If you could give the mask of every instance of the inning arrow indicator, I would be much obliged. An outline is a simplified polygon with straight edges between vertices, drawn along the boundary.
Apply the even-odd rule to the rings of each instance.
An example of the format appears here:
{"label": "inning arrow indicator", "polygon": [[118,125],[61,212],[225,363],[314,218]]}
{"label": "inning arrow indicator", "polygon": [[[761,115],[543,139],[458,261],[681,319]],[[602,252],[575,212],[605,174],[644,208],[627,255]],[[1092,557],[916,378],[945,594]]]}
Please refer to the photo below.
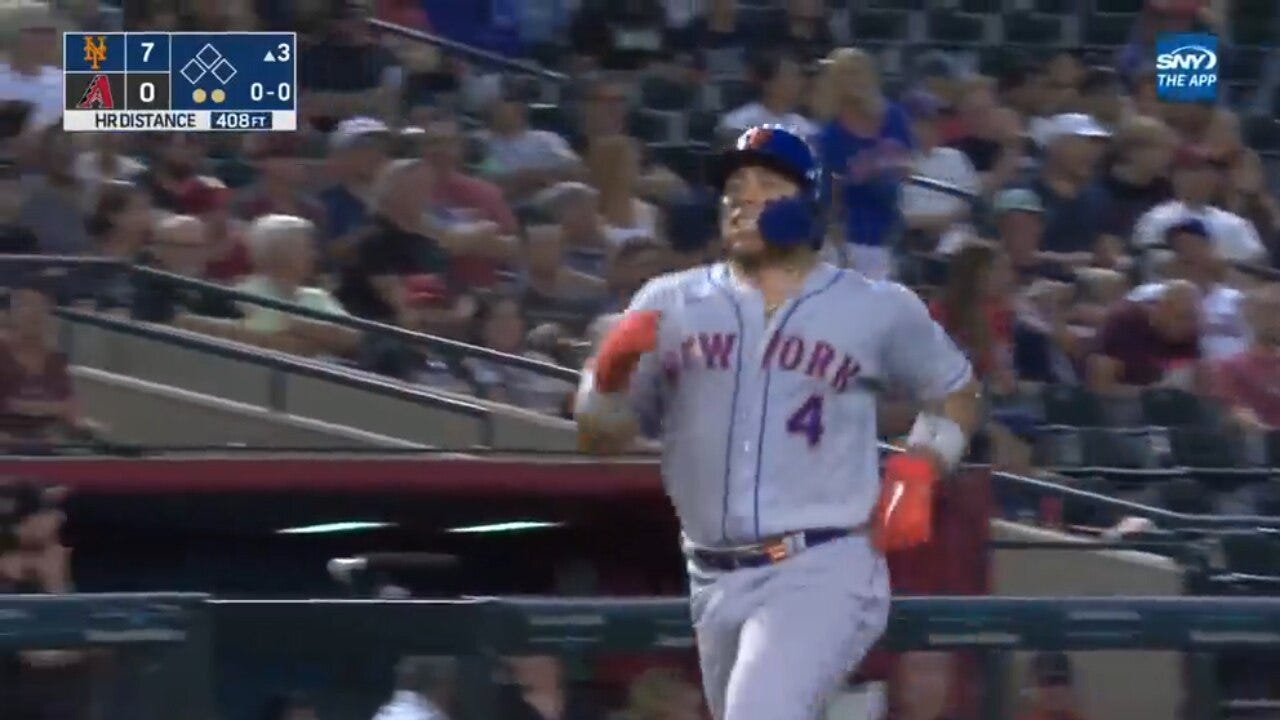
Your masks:
{"label": "inning arrow indicator", "polygon": [[272,52],[268,51],[264,57],[263,62],[276,62],[276,59],[272,53]]}

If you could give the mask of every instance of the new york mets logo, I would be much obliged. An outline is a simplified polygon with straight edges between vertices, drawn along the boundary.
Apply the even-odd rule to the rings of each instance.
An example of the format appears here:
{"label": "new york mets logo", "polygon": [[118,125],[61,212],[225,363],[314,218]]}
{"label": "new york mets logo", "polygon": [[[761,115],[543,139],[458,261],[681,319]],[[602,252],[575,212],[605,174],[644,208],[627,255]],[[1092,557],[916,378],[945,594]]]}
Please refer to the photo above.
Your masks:
{"label": "new york mets logo", "polygon": [[740,145],[740,149],[749,149],[754,150],[762,148],[768,143],[772,136],[773,132],[770,128],[759,127],[751,130],[741,139]]}
{"label": "new york mets logo", "polygon": [[107,48],[104,36],[97,36],[95,45],[95,37],[90,35],[84,35],[84,61],[90,64],[92,70],[99,70],[101,63],[105,62],[107,58]]}

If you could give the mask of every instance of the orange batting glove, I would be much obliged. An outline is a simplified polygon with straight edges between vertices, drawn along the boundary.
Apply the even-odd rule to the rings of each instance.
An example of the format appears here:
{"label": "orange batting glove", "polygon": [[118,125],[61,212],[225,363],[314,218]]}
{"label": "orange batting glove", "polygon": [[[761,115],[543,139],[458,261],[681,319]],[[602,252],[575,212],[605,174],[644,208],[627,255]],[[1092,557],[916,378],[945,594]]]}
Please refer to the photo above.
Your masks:
{"label": "orange batting glove", "polygon": [[628,311],[605,333],[593,363],[595,389],[603,393],[624,392],[628,387],[631,376],[643,354],[657,347],[659,312],[647,311]]}
{"label": "orange batting glove", "polygon": [[933,458],[917,453],[908,452],[891,455],[885,463],[881,492],[871,519],[872,542],[882,553],[911,548],[927,543],[931,539],[934,489],[939,479],[939,471]]}

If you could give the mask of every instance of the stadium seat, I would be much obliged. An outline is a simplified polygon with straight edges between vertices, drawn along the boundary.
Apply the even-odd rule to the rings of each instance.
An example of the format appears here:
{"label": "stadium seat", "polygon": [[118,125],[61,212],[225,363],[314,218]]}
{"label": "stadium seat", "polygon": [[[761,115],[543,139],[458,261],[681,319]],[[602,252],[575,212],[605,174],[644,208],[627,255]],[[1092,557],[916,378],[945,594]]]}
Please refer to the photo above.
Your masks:
{"label": "stadium seat", "polygon": [[1084,30],[1084,44],[1091,46],[1122,46],[1127,42],[1133,25],[1134,18],[1126,15],[1093,15],[1087,19]]}
{"label": "stadium seat", "polygon": [[666,118],[643,110],[632,112],[629,118],[629,130],[632,135],[647,144],[668,142],[668,124]]}
{"label": "stadium seat", "polygon": [[715,113],[703,111],[696,111],[689,114],[688,119],[688,134],[690,140],[709,144],[715,141],[716,133],[720,120],[719,116]]}
{"label": "stadium seat", "polygon": [[1094,12],[1105,14],[1128,14],[1135,15],[1142,11],[1145,0],[1094,0]]}
{"label": "stadium seat", "polygon": [[528,105],[528,117],[530,126],[536,129],[548,131],[563,135],[570,125],[559,105],[552,104],[534,103]]}
{"label": "stadium seat", "polygon": [[1078,0],[1034,0],[1033,7],[1035,12],[1044,14],[1059,15],[1063,15],[1075,12],[1078,4]]}
{"label": "stadium seat", "polygon": [[690,184],[700,184],[704,177],[702,156],[695,147],[684,144],[671,144],[667,145],[652,145],[647,148],[650,159],[654,162],[670,169]]}
{"label": "stadium seat", "polygon": [[1158,458],[1151,437],[1145,429],[1090,428],[1082,430],[1084,460],[1086,465],[1097,467],[1135,469],[1146,469],[1158,467]]}
{"label": "stadium seat", "polygon": [[850,27],[851,37],[858,41],[881,41],[890,42],[907,40],[909,30],[908,16],[905,12],[889,11],[873,11],[850,14]]}
{"label": "stadium seat", "polygon": [[1083,467],[1087,464],[1084,441],[1081,432],[1078,428],[1066,426],[1047,426],[1042,429],[1036,440],[1034,451],[1035,461],[1038,466],[1048,467],[1056,470]]}
{"label": "stadium seat", "polygon": [[1106,426],[1116,428],[1132,428],[1146,425],[1141,401],[1136,397],[1128,396],[1116,396],[1114,397],[1100,397],[1099,401],[1102,408]]}
{"label": "stadium seat", "polygon": [[960,0],[958,8],[962,13],[977,14],[1000,14],[1003,10],[1003,0]]}
{"label": "stadium seat", "polygon": [[1280,575],[1280,539],[1273,534],[1247,533],[1230,533],[1221,537],[1221,543],[1227,566],[1230,571],[1244,574],[1269,576]]}
{"label": "stadium seat", "polygon": [[640,87],[640,102],[642,107],[655,110],[670,111],[686,111],[692,102],[691,93],[686,86],[658,77],[649,77],[642,81]]}
{"label": "stadium seat", "polygon": [[1065,425],[1079,427],[1093,427],[1105,425],[1105,418],[1101,404],[1096,396],[1080,386],[1063,384],[1051,384],[1044,387],[1042,394],[1046,423],[1053,425]]}
{"label": "stadium seat", "polygon": [[723,80],[717,82],[719,101],[719,110],[728,111],[734,109],[755,99],[756,91],[749,83],[741,81]]}
{"label": "stadium seat", "polygon": [[1243,123],[1243,131],[1247,144],[1260,152],[1280,150],[1280,120],[1275,117],[1256,115],[1244,118]]}
{"label": "stadium seat", "polygon": [[862,6],[868,10],[885,10],[906,11],[923,9],[923,4],[924,0],[864,0]]}
{"label": "stadium seat", "polygon": [[1152,426],[1175,427],[1202,425],[1210,424],[1211,415],[1201,401],[1194,395],[1182,390],[1171,388],[1145,388],[1140,396],[1145,423]]}
{"label": "stadium seat", "polygon": [[1225,433],[1209,429],[1189,427],[1171,428],[1170,437],[1174,461],[1180,466],[1195,468],[1235,468],[1242,464],[1238,445]]}
{"label": "stadium seat", "polygon": [[927,17],[927,33],[930,40],[936,42],[960,44],[974,44],[981,43],[986,37],[986,29],[985,17],[944,11],[931,11]]}
{"label": "stadium seat", "polygon": [[1011,44],[1026,45],[1041,45],[1058,43],[1061,39],[1062,26],[1059,18],[1038,16],[1028,13],[1010,13],[1004,17],[1004,41]]}

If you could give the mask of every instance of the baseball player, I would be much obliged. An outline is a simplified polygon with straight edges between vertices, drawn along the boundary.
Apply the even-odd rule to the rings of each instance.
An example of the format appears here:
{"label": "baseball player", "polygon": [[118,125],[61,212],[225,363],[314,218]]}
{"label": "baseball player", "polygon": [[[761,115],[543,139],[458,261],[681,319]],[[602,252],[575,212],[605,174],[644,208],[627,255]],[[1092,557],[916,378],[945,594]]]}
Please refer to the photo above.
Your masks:
{"label": "baseball player", "polygon": [[[664,483],[679,516],[691,588],[691,606],[706,696],[715,720],[814,720],[830,693],[884,631],[889,607],[885,550],[925,543],[931,533],[931,500],[936,482],[961,460],[976,416],[976,392],[969,363],[912,292],[895,283],[870,279],[819,260],[820,222],[815,192],[820,173],[805,141],[779,126],[762,126],[747,130],[723,159],[717,178],[723,197],[721,225],[728,261],[655,278],[638,292],[627,311],[604,333],[577,392],[575,411],[583,450],[600,453],[624,451],[642,429],[661,438]],[[915,422],[905,453],[890,456],[879,479],[874,386],[887,381],[903,385],[930,403]]]}

